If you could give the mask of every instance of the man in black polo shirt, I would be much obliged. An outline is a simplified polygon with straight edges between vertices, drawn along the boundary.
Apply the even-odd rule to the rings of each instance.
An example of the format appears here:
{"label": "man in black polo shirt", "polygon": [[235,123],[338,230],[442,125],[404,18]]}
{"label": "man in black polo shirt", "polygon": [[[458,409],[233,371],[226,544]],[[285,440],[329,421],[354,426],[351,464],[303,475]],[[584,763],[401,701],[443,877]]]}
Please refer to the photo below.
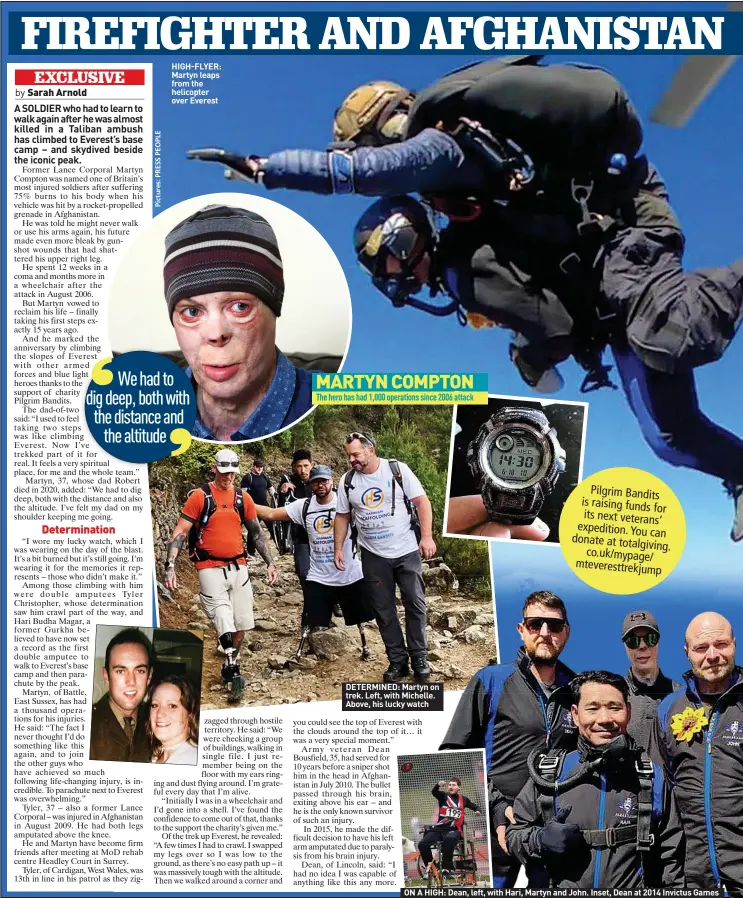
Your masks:
{"label": "man in black polo shirt", "polygon": [[[241,481],[241,487],[246,490],[256,505],[268,506],[268,496],[276,494],[265,471],[264,463],[261,458],[256,457],[253,462],[251,471],[245,474]],[[246,550],[249,555],[254,556],[256,549],[251,534],[247,531],[246,540]],[[274,534],[270,526],[268,530],[269,534],[275,541]]]}
{"label": "man in black polo shirt", "polygon": [[[282,507],[290,502],[310,498],[312,493],[309,483],[309,478],[313,465],[311,452],[306,449],[298,449],[292,455],[292,470],[290,475],[282,474],[279,483],[278,506]],[[304,527],[293,523],[287,525],[290,529],[296,573],[303,590],[309,572],[310,562],[310,556],[308,536]]]}
{"label": "man in black polo shirt", "polygon": [[658,659],[660,633],[656,617],[648,610],[631,611],[625,616],[622,627],[622,638],[631,666],[626,676],[629,689],[629,701],[632,715],[626,730],[638,744],[653,756],[655,760],[660,760],[654,743],[658,706],[663,699],[680,689],[680,684],[665,676],[660,669]]}

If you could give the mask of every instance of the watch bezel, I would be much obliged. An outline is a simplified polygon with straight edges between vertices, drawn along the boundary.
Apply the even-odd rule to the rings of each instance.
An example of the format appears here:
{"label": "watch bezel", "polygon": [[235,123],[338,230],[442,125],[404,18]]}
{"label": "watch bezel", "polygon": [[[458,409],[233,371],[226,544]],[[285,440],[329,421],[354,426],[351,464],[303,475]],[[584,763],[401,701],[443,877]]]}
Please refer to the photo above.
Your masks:
{"label": "watch bezel", "polygon": [[[532,488],[544,479],[552,467],[554,455],[552,443],[544,429],[536,426],[527,419],[515,419],[501,421],[497,426],[493,426],[480,445],[477,456],[479,469],[489,482],[498,489],[513,492],[519,492]],[[527,480],[517,482],[506,480],[498,476],[492,469],[490,461],[491,451],[496,439],[502,434],[511,430],[518,430],[525,431],[534,437],[537,442],[541,445],[543,450],[541,463],[532,476]]]}

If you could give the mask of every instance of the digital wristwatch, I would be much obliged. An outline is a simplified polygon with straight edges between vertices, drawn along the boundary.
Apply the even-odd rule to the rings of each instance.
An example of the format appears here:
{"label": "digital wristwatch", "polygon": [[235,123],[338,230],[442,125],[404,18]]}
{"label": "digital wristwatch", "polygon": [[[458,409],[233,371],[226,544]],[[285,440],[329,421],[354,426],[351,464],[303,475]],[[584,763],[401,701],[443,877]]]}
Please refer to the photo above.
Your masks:
{"label": "digital wristwatch", "polygon": [[558,440],[556,432],[543,412],[532,408],[504,407],[481,426],[476,438],[468,446],[467,461],[481,495],[490,520],[505,524],[531,524],[538,515],[546,498],[551,494],[565,466],[566,455]]}

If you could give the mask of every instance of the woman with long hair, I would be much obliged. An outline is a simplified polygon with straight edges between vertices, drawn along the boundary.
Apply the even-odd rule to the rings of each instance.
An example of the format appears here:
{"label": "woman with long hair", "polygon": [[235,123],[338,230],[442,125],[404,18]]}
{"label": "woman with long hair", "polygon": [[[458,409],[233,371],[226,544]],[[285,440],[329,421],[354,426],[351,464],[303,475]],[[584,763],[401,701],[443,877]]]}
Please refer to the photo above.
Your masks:
{"label": "woman with long hair", "polygon": [[169,675],[162,679],[153,690],[147,724],[147,731],[152,749],[152,763],[196,764],[198,757],[198,722],[199,706],[198,697],[192,683],[185,677],[178,675]]}

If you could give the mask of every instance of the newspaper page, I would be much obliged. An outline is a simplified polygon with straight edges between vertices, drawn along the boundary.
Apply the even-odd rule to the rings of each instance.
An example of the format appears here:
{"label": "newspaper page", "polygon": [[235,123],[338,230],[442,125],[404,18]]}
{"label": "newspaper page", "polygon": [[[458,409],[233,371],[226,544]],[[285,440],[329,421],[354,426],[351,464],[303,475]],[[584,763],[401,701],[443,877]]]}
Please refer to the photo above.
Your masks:
{"label": "newspaper page", "polygon": [[743,893],[743,685],[734,636],[742,629],[743,415],[739,394],[743,308],[741,125],[743,14],[732,4],[576,5],[570,12],[536,4],[222,4],[2,3],[3,483],[2,895],[515,895],[734,895]]}

